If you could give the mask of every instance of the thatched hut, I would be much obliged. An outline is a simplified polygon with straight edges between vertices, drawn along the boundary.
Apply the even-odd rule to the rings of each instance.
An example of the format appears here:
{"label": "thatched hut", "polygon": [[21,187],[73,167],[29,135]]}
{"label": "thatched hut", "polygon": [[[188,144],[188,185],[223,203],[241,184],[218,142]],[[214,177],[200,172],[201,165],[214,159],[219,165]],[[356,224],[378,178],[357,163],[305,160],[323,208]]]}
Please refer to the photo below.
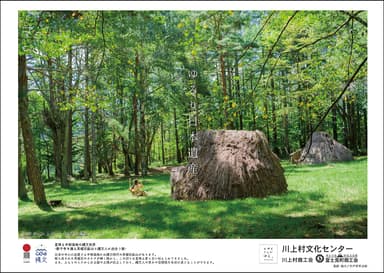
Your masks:
{"label": "thatched hut", "polygon": [[353,160],[353,156],[351,151],[346,147],[332,138],[328,133],[324,132],[314,132],[312,135],[312,139],[309,139],[305,146],[301,151],[301,155],[298,163],[309,164],[314,164],[330,162],[343,161],[348,161]]}
{"label": "thatched hut", "polygon": [[[172,198],[180,200],[229,199],[249,197],[264,197],[268,195],[285,193],[287,190],[287,185],[279,159],[271,150],[264,134],[260,131],[246,131],[223,130],[219,131],[206,131],[198,132],[196,144],[197,152],[197,158],[190,160],[189,166],[173,168],[171,172]],[[196,174],[190,168],[193,163],[196,168]]]}

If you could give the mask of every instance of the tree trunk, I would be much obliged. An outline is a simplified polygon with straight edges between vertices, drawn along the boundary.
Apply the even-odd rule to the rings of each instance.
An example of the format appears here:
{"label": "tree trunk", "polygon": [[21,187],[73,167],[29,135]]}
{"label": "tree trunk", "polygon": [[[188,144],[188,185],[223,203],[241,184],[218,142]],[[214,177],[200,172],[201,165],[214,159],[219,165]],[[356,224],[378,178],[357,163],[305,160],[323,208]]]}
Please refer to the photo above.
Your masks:
{"label": "tree trunk", "polygon": [[[72,171],[72,166],[69,166],[69,160],[72,156],[72,146],[71,148],[72,140],[72,133],[71,135],[72,129],[72,114],[70,110],[64,110],[64,119],[65,127],[64,125],[63,144],[62,152],[61,183],[61,188],[69,188],[68,174]],[[68,74],[67,94],[63,94],[64,96],[63,101],[71,104],[72,80],[72,50],[69,50],[68,55],[68,68],[69,76]],[[65,86],[63,81],[62,86],[62,90],[65,91]]]}
{"label": "tree trunk", "polygon": [[348,134],[349,142],[350,146],[349,147],[354,153],[355,155],[358,151],[357,147],[356,126],[356,116],[355,114],[356,110],[355,103],[353,102],[348,102],[347,104],[348,114],[347,118],[349,125],[349,130]]}
{"label": "tree trunk", "polygon": [[[306,143],[307,139],[307,136],[305,131],[304,116],[303,112],[302,107],[301,105],[305,103],[304,102],[302,96],[299,96],[298,101],[298,125],[300,133],[300,137],[298,138],[299,146],[299,147],[303,147]],[[300,86],[299,85],[298,90],[300,90]]]}
{"label": "tree trunk", "polygon": [[[287,157],[289,156],[291,152],[289,136],[289,128],[288,109],[287,111],[288,104],[287,97],[288,93],[287,91],[288,85],[285,86],[284,81],[283,83],[284,96],[283,101],[283,106],[286,110],[284,112],[283,119],[284,137],[284,144],[285,152]],[[285,77],[285,72],[284,75]]]}
{"label": "tree trunk", "polygon": [[34,202],[40,207],[48,207],[45,194],[44,187],[39,170],[38,162],[35,153],[32,131],[31,124],[28,114],[27,86],[28,82],[26,72],[26,59],[25,55],[19,55],[18,58],[19,73],[18,78],[19,85],[18,89],[20,122],[21,126],[23,139],[24,149],[26,157],[27,167],[27,175],[29,180],[32,185],[33,192],[34,198]]}
{"label": "tree trunk", "polygon": [[[73,136],[72,130],[73,122],[72,120],[73,112],[71,107],[68,111],[68,136],[67,134],[68,141],[67,150],[66,148],[67,156],[67,174],[73,176],[72,152],[72,134]],[[72,53],[72,49],[70,49],[68,53],[68,69],[69,73],[68,78],[68,101],[72,106],[73,89],[72,80],[73,80],[72,59],[73,55]]]}
{"label": "tree trunk", "polygon": [[264,102],[264,106],[265,110],[264,112],[265,118],[264,116],[265,121],[266,135],[269,142],[270,142],[270,138],[269,125],[269,121],[268,106],[268,102],[266,99]]}
{"label": "tree trunk", "polygon": [[356,104],[356,127],[357,149],[358,155],[360,155],[362,146],[362,142],[361,123],[361,115],[360,108],[358,104]]}
{"label": "tree trunk", "polygon": [[237,54],[236,53],[235,68],[235,84],[236,92],[238,100],[239,105],[237,113],[239,120],[239,129],[242,130],[243,130],[243,117],[242,110],[243,112],[242,105],[242,99],[240,89],[241,91],[240,84],[240,80],[238,58]]}
{"label": "tree trunk", "polygon": [[139,136],[138,122],[137,113],[137,100],[136,91],[133,96],[133,113],[134,133],[134,152],[135,156],[134,171],[135,175],[139,175],[140,154],[140,150]]}
{"label": "tree trunk", "polygon": [[[253,99],[251,100],[252,112],[252,130],[256,130],[257,129],[256,126],[257,126],[256,123],[256,113],[255,100]],[[250,82],[250,90],[253,90],[253,82],[251,77]]]}
{"label": "tree trunk", "polygon": [[61,129],[57,128],[55,129],[53,129],[53,149],[55,164],[55,177],[56,181],[60,181],[62,174],[62,164],[61,166],[62,157],[61,134]]}
{"label": "tree trunk", "polygon": [[[225,72],[225,66],[224,55],[221,53],[219,53],[220,66],[221,74],[222,87],[223,97],[223,102],[224,120],[224,128],[228,128],[229,127],[228,112],[227,107],[229,96],[228,98],[227,91],[226,81]],[[218,50],[221,51],[221,46],[220,47],[219,45]]]}
{"label": "tree trunk", "polygon": [[229,97],[231,98],[233,97],[232,88],[232,71],[231,67],[227,64],[226,65],[227,74],[226,72],[227,86],[227,92]]}
{"label": "tree trunk", "polygon": [[186,119],[187,123],[185,124],[187,125],[184,129],[184,141],[181,153],[182,157],[183,162],[184,161],[188,155],[188,147],[190,147],[189,135],[188,128],[188,119]]}
{"label": "tree trunk", "polygon": [[22,149],[21,151],[22,145],[21,134],[20,121],[20,117],[19,115],[19,120],[18,139],[18,196],[20,200],[27,200],[28,198],[25,182],[24,171],[22,165],[22,159],[21,154],[22,156]]}
{"label": "tree trunk", "polygon": [[[47,178],[49,182],[51,180],[50,173],[50,164],[48,159],[47,161],[46,169],[47,173]],[[48,156],[48,152],[47,150],[47,154]]]}
{"label": "tree trunk", "polygon": [[[230,120],[228,118],[228,112],[227,107],[229,98],[227,92],[226,68],[224,54],[222,50],[222,47],[219,43],[217,46],[217,50],[219,55],[220,71],[221,75],[221,79],[223,98],[223,102],[224,122],[224,126],[225,130],[227,128],[232,129],[229,127],[232,127],[231,124]],[[219,18],[216,22],[216,29],[218,40],[222,40],[221,28],[220,30],[221,24],[221,18]]]}
{"label": "tree trunk", "polygon": [[161,132],[160,130],[161,134],[161,154],[162,164],[165,165],[165,158],[164,143],[164,135],[163,120],[161,120]]}
{"label": "tree trunk", "polygon": [[133,95],[132,104],[132,109],[133,113],[132,114],[133,118],[134,132],[134,148],[135,160],[134,169],[135,175],[139,175],[140,154],[139,143],[139,139],[137,111],[137,106],[138,108],[137,101],[137,90],[139,86],[138,74],[139,72],[139,57],[138,52],[136,52],[135,63],[135,72],[134,70],[135,84],[136,84]]}
{"label": "tree trunk", "polygon": [[130,164],[129,159],[129,152],[126,144],[123,144],[124,163],[124,174],[127,178],[128,177],[130,176],[129,165]]}
{"label": "tree trunk", "polygon": [[[130,166],[129,151],[130,151],[129,147],[130,131],[131,131],[132,119],[128,124],[128,131],[127,135],[120,135],[119,139],[121,143],[122,150],[124,158],[124,168],[123,172],[125,177],[129,177],[130,175]],[[120,123],[125,127],[127,124],[126,120],[127,120],[125,109],[126,108],[124,102],[124,86],[118,83],[117,91],[118,95],[118,107],[119,111]],[[116,147],[114,155],[114,161],[115,169],[117,169],[116,166],[116,160],[117,154],[116,152],[118,144],[116,142]],[[115,141],[115,134],[114,136],[114,143]]]}
{"label": "tree trunk", "polygon": [[63,150],[62,165],[61,172],[62,170],[61,183],[61,187],[64,188],[69,188],[68,173],[68,155],[69,135],[69,119],[70,117],[68,111],[65,115],[65,124],[64,141]]}
{"label": "tree trunk", "polygon": [[108,159],[106,163],[107,165],[108,173],[110,176],[114,176],[113,166],[112,162],[113,163],[112,159]]}
{"label": "tree trunk", "polygon": [[[131,117],[131,120],[129,124],[128,137],[129,141],[132,137],[132,129],[133,121],[133,117]],[[128,154],[128,159],[129,165],[129,169],[132,170],[134,169],[134,165],[133,165],[131,157],[129,152]],[[132,142],[130,141],[127,142],[127,147],[128,151],[132,151],[132,146],[131,148]]]}
{"label": "tree trunk", "polygon": [[156,131],[157,128],[153,128],[152,130],[147,137],[148,141],[147,139],[146,156],[146,166],[148,167],[150,163],[151,157],[152,144],[153,142]]}
{"label": "tree trunk", "polygon": [[[89,109],[86,105],[84,111],[84,178],[85,180],[89,180],[91,173],[91,162],[90,153],[89,132]],[[89,83],[89,77],[88,73],[89,69],[88,64],[88,49],[86,49],[85,58],[85,67],[87,74],[86,72],[85,79],[85,87],[86,95],[88,95],[89,89],[88,91]]]}
{"label": "tree trunk", "polygon": [[176,150],[176,158],[178,163],[181,163],[181,156],[179,146],[179,140],[178,133],[177,122],[176,111],[176,107],[174,107],[173,110],[174,125],[175,133]]}
{"label": "tree trunk", "polygon": [[94,183],[96,182],[96,167],[97,163],[96,152],[96,132],[95,125],[96,117],[96,112],[92,112],[91,115],[91,142],[92,140],[91,147],[91,182]]}
{"label": "tree trunk", "polygon": [[366,153],[367,151],[367,141],[368,143],[367,134],[368,130],[367,125],[368,127],[367,120],[367,109],[364,109],[363,112],[363,124],[365,125],[364,128],[364,146],[363,146]]}
{"label": "tree trunk", "polygon": [[337,124],[337,105],[335,105],[332,110],[332,125],[333,139],[336,139],[334,140],[338,141]]}
{"label": "tree trunk", "polygon": [[[143,60],[143,64],[138,66],[140,68],[139,72],[139,91],[140,89],[139,96],[139,108],[138,106],[140,118],[139,120],[140,124],[139,132],[141,140],[140,147],[140,153],[141,173],[144,178],[147,174],[148,168],[148,155],[149,151],[147,151],[147,147],[146,145],[149,140],[146,134],[147,126],[145,118],[146,99],[146,92],[147,88],[146,83],[146,78],[145,78],[148,74],[148,70],[144,66],[145,64]],[[137,60],[140,61],[140,59]]]}
{"label": "tree trunk", "polygon": [[275,86],[273,78],[271,78],[271,95],[272,113],[272,135],[273,135],[272,139],[273,145],[272,143],[273,150],[276,154],[280,155],[279,148],[278,150],[277,131],[277,119],[276,115],[275,94]]}
{"label": "tree trunk", "polygon": [[141,99],[140,102],[140,134],[142,143],[140,144],[141,150],[140,148],[141,153],[140,158],[141,156],[141,167],[142,175],[143,177],[147,175],[147,156],[146,145],[147,141],[146,134],[145,112],[145,110],[144,99]]}
{"label": "tree trunk", "polygon": [[53,150],[55,169],[55,180],[60,181],[62,173],[61,170],[62,164],[61,166],[62,156],[62,143],[61,139],[62,131],[62,123],[56,103],[55,87],[53,79],[53,66],[52,58],[49,58],[47,62],[48,68],[49,95],[49,110],[45,110],[45,119],[47,124],[50,128],[52,132],[53,146]]}
{"label": "tree trunk", "polygon": [[344,100],[343,99],[342,108],[342,113],[343,111],[342,119],[344,124],[343,128],[344,142],[343,141],[344,146],[349,147],[349,139],[348,134],[349,130],[348,126],[349,126],[348,120],[346,112],[346,105]]}
{"label": "tree trunk", "polygon": [[[90,121],[91,125],[91,149],[90,153],[91,155],[90,159],[91,175],[91,181],[92,183],[96,183],[96,170],[98,162],[98,159],[96,153],[96,146],[97,142],[96,133],[96,120],[97,110],[92,110],[91,113]],[[88,52],[87,50],[86,59],[86,64],[88,72],[90,72],[88,68]],[[97,86],[97,81],[97,77],[96,75],[95,84]],[[91,91],[97,93],[97,88],[96,86],[96,90]],[[98,94],[93,94],[96,95]]]}
{"label": "tree trunk", "polygon": [[73,117],[73,112],[74,111],[70,110],[68,112],[68,137],[67,156],[67,169],[68,175],[73,176],[73,159],[72,154],[73,138],[72,140],[73,132],[73,122],[72,115]]}
{"label": "tree trunk", "polygon": [[91,162],[90,153],[89,134],[89,111],[88,107],[85,107],[84,114],[84,178],[85,180],[89,180],[91,173]]}
{"label": "tree trunk", "polygon": [[112,147],[112,152],[111,150],[112,154],[110,155],[111,167],[113,174],[115,169],[116,171],[116,156],[118,148],[118,144],[115,134],[113,134]]}
{"label": "tree trunk", "polygon": [[97,165],[98,172],[99,174],[103,173],[103,164],[100,160],[95,164],[95,168],[96,170],[96,166]]}

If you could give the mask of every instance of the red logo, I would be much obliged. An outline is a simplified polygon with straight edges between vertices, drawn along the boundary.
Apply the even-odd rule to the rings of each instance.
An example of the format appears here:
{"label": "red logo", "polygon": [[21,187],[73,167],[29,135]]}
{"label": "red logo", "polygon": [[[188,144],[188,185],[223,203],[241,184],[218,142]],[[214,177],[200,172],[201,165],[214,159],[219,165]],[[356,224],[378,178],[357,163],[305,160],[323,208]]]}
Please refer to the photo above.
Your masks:
{"label": "red logo", "polygon": [[31,248],[32,247],[28,244],[24,244],[23,246],[23,250],[26,252],[29,252]]}

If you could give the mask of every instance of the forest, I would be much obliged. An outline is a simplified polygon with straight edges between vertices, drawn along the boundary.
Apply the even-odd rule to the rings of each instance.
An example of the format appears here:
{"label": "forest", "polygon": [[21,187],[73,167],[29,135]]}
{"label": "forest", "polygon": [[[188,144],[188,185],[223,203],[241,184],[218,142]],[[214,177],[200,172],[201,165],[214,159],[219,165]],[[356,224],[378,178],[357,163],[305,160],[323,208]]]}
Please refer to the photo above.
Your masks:
{"label": "forest", "polygon": [[56,181],[63,190],[71,188],[72,180],[79,179],[96,183],[100,177],[147,177],[154,168],[186,164],[191,144],[191,112],[196,111],[196,126],[199,131],[215,129],[261,131],[265,134],[272,150],[280,159],[288,159],[290,154],[303,146],[314,131],[325,131],[352,151],[354,156],[364,156],[367,152],[367,11],[109,11],[20,11],[18,29],[19,169],[19,199],[27,200],[27,189],[31,184],[34,202],[41,207],[47,206],[44,186]]}

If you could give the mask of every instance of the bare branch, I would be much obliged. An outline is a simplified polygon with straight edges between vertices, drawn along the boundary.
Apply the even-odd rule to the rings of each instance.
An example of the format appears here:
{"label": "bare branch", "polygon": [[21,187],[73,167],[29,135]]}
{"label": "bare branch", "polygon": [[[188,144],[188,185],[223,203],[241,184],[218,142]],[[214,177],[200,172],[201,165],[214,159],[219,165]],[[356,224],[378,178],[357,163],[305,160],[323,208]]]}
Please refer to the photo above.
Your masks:
{"label": "bare branch", "polygon": [[346,14],[360,23],[364,26],[367,27],[367,22],[362,19],[361,18],[357,16],[360,12],[361,12],[363,11],[358,11],[355,13],[351,12],[353,13],[346,11],[340,11],[345,14]]}
{"label": "bare branch", "polygon": [[279,34],[276,40],[272,46],[269,50],[268,54],[264,62],[260,71],[259,77],[254,88],[253,88],[252,92],[255,90],[259,83],[264,73],[264,71],[266,64],[272,55],[273,51],[275,47],[279,41],[282,35],[288,26],[291,21],[298,12],[299,11],[295,11],[291,17],[288,20]]}
{"label": "bare branch", "polygon": [[329,113],[336,104],[342,97],[350,85],[354,80],[356,76],[367,61],[367,57],[365,57],[365,58],[359,66],[354,73],[349,79],[347,83],[345,85],[343,89],[339,95],[332,104],[327,110],[313,130],[311,129],[310,139],[310,143],[304,155],[304,156],[301,157],[299,162],[301,162],[305,159],[309,152],[312,145],[312,136],[314,132],[318,129]]}

